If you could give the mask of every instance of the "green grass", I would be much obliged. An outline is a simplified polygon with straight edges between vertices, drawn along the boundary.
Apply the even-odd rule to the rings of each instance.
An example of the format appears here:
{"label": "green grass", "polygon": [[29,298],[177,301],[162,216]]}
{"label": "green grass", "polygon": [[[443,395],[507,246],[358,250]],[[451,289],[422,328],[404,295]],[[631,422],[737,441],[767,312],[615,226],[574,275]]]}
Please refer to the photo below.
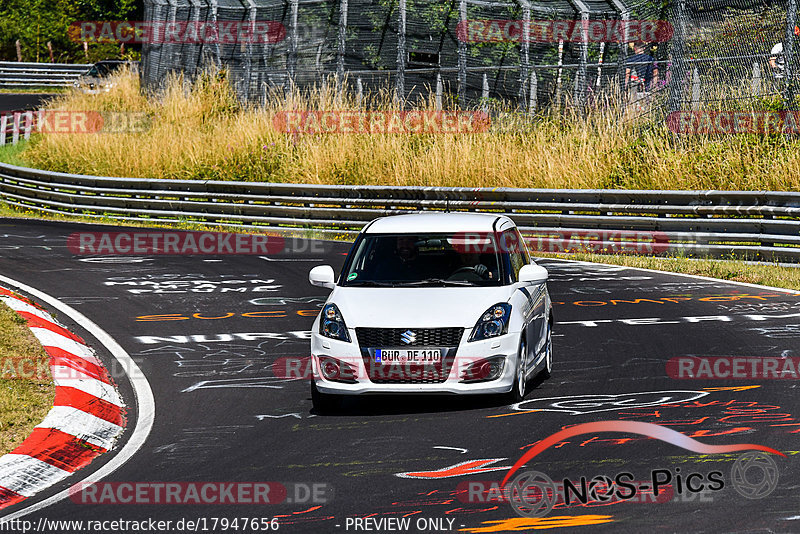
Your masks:
{"label": "green grass", "polygon": [[0,162],[20,166],[29,166],[29,163],[24,159],[22,155],[30,141],[21,140],[18,144],[14,145],[8,144],[0,146]]}
{"label": "green grass", "polygon": [[18,314],[0,303],[0,373],[10,365],[15,369],[20,369],[20,363],[25,362],[23,369],[47,369],[47,377],[42,379],[22,378],[4,378],[7,374],[3,373],[0,378],[0,454],[8,453],[21,443],[43,419],[52,406],[54,397],[54,386],[49,376],[49,357]]}

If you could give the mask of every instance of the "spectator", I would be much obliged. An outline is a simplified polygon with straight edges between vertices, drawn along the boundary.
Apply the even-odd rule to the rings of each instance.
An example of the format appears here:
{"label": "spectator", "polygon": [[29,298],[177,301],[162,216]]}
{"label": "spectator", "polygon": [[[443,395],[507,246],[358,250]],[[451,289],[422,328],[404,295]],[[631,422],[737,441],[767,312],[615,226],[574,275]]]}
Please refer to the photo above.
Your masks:
{"label": "spectator", "polygon": [[[774,78],[781,79],[785,76],[785,67],[784,46],[782,41],[774,45],[770,53],[769,64]],[[794,31],[795,36],[800,36],[800,27],[795,26]]]}
{"label": "spectator", "polygon": [[650,91],[658,82],[658,68],[657,64],[652,56],[646,53],[645,43],[638,42],[633,45],[634,51],[634,55],[628,57],[626,63],[630,64],[626,69],[625,76],[627,88],[635,87],[637,91]]}

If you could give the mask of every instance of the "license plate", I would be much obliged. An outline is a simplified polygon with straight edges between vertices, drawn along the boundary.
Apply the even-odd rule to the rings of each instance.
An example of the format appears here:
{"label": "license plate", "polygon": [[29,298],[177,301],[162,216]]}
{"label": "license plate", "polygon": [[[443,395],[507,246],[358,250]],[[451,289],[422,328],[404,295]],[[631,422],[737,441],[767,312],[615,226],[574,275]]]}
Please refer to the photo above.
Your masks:
{"label": "license plate", "polygon": [[441,349],[375,349],[375,353],[374,357],[376,363],[382,363],[387,365],[400,364],[408,365],[415,364],[429,364],[441,362]]}

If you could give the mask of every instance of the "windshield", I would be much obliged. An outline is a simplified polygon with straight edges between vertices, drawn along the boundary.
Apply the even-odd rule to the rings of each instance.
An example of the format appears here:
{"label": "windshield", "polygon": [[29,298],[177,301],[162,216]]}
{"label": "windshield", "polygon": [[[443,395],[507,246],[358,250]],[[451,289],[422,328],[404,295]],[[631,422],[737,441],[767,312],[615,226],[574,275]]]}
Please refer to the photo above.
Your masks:
{"label": "windshield", "polygon": [[344,286],[385,286],[389,287],[410,286],[494,286],[502,284],[499,259],[492,235],[470,236],[464,233],[442,234],[428,234],[364,235],[356,246],[351,259],[346,264],[340,284]]}

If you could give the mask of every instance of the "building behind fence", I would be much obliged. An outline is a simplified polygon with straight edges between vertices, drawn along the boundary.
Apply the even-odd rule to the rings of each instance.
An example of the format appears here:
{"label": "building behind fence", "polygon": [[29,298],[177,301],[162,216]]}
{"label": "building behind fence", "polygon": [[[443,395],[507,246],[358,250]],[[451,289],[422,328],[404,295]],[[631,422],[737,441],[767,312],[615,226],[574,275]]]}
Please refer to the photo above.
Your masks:
{"label": "building behind fence", "polygon": [[[406,102],[438,90],[451,104],[468,107],[489,99],[505,100],[521,111],[566,105],[581,106],[597,104],[602,95],[624,95],[623,103],[646,98],[671,111],[703,108],[746,109],[758,106],[794,108],[794,81],[798,75],[795,38],[796,0],[777,2],[766,0],[549,0],[544,2],[471,0],[145,0],[145,17],[148,22],[208,23],[274,21],[285,31],[271,42],[202,43],[153,42],[143,45],[142,81],[145,87],[158,89],[170,72],[182,72],[192,80],[208,65],[227,66],[235,92],[244,100],[262,102],[272,90],[332,83],[357,93],[388,88]],[[543,21],[577,21],[578,25],[599,21],[668,21],[670,37],[645,42],[645,54],[655,57],[659,74],[649,88],[631,79],[634,31],[621,39],[604,41],[581,33],[580,38],[542,42],[526,39],[477,42],[464,37],[464,25],[476,21],[519,21],[523,27]]]}

